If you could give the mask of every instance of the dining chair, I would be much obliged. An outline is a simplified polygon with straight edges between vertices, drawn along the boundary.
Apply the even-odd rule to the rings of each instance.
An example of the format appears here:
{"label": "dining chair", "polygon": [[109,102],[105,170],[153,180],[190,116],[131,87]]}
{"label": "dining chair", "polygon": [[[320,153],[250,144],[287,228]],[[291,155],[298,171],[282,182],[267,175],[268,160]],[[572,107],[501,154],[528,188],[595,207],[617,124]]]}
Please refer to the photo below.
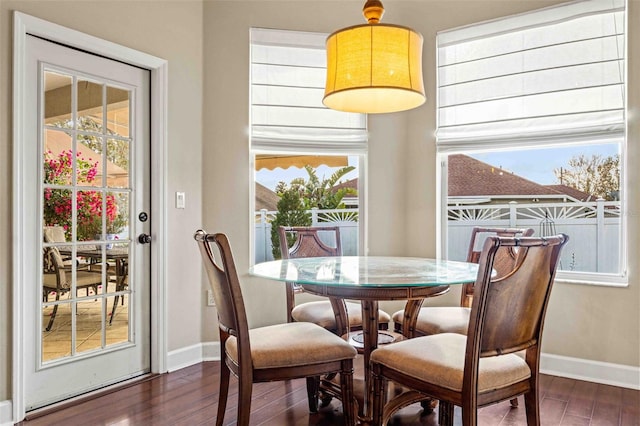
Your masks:
{"label": "dining chair", "polygon": [[[362,329],[362,311],[360,303],[346,302],[340,299],[308,302],[296,305],[294,296],[304,291],[300,285],[287,282],[286,287],[287,321],[311,322],[319,325],[338,334],[343,335],[350,331]],[[342,255],[340,228],[336,226],[312,227],[290,227],[280,226],[278,229],[281,251],[283,259],[313,257],[338,256]],[[391,316],[382,310],[378,310],[379,329],[387,329]],[[348,326],[344,320],[345,312],[348,319]]]}
{"label": "dining chair", "polygon": [[[317,412],[320,376],[340,372],[340,385],[345,425],[356,425],[353,390],[353,361],[358,352],[344,340],[318,325],[306,322],[295,322],[262,327],[249,330],[241,288],[231,248],[227,236],[221,233],[209,234],[199,229],[194,236],[201,253],[217,309],[221,349],[221,362],[220,383],[216,425],[222,425],[227,403],[230,372],[239,380],[237,415],[237,425],[249,425],[252,383],[306,378],[309,408],[310,412]],[[215,261],[212,243],[217,247],[221,266]]]}
{"label": "dining chair", "polygon": [[[568,240],[568,236],[562,234],[546,238],[526,237],[487,237],[481,252],[467,334],[445,333],[414,338],[376,349],[370,357],[374,379],[373,425],[384,425],[394,412],[405,406],[429,397],[440,400],[439,421],[440,425],[453,425],[453,405],[462,406],[462,421],[464,426],[477,425],[477,408],[524,394],[527,422],[529,426],[540,424],[538,394],[540,347],[546,310],[562,248]],[[492,277],[498,251],[506,247],[519,249],[518,257],[512,271],[499,277]],[[409,389],[385,403],[383,396],[390,380]],[[524,358],[515,354],[526,350]]]}
{"label": "dining chair", "polygon": [[[448,332],[466,334],[469,321],[470,307],[473,299],[474,283],[462,284],[460,306],[432,307],[424,307],[420,309],[414,329],[409,330],[407,337],[436,334]],[[485,238],[492,236],[507,237],[528,237],[533,235],[535,229],[529,228],[507,228],[473,227],[471,234],[466,261],[473,263],[478,263]],[[493,268],[497,277],[503,276],[513,269],[518,255],[518,247],[501,247],[496,255]],[[402,325],[404,321],[404,310],[399,310],[392,315],[396,332],[402,332]]]}
{"label": "dining chair", "polygon": [[[420,309],[416,321],[415,328],[409,330],[406,337],[424,336],[441,333],[451,333],[466,334],[468,328],[471,304],[473,299],[474,283],[466,283],[462,285],[461,293],[460,306],[424,307]],[[476,227],[472,229],[466,262],[478,263],[485,238],[490,236],[511,237],[528,237],[533,235],[535,229],[529,228],[507,228]],[[494,260],[494,270],[497,277],[505,275],[512,270],[517,258],[518,247],[501,247],[498,251]],[[401,332],[404,319],[404,309],[393,314],[393,318],[396,331]],[[435,406],[435,402],[424,402],[423,407],[427,410],[432,410]],[[513,398],[510,402],[513,407],[518,407],[518,400]]]}

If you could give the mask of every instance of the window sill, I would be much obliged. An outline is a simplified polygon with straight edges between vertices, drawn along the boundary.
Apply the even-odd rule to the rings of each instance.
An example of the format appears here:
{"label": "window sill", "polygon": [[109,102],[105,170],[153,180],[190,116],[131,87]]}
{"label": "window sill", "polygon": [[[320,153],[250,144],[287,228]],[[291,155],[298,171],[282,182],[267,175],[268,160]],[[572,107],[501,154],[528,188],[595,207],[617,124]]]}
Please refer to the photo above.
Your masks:
{"label": "window sill", "polygon": [[610,287],[627,288],[629,284],[627,275],[625,274],[618,275],[612,274],[597,274],[575,273],[563,271],[558,271],[555,280],[558,283],[575,284],[579,285],[598,286]]}

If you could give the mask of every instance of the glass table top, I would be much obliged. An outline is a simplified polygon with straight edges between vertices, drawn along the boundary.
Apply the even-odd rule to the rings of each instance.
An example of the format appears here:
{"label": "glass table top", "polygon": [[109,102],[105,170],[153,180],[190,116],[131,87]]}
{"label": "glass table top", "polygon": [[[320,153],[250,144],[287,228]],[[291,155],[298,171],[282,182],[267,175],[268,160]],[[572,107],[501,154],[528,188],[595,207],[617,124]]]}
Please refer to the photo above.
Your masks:
{"label": "glass table top", "polygon": [[475,281],[479,265],[471,263],[423,258],[403,257],[355,256],[344,256],[342,257],[326,257],[287,259],[260,263],[250,268],[249,273],[255,276],[281,281],[293,282],[301,284],[342,286],[379,287],[434,286],[460,284]]}

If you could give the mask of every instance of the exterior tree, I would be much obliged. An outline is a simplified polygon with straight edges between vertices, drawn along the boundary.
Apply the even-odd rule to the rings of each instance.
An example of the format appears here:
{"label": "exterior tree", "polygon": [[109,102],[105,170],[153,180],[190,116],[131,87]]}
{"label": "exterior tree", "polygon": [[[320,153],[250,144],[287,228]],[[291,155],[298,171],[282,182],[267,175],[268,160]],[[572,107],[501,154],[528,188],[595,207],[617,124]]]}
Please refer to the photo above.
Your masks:
{"label": "exterior tree", "polygon": [[303,200],[307,209],[315,208],[322,209],[337,209],[344,208],[343,198],[347,195],[357,195],[357,191],[352,188],[342,188],[336,189],[335,186],[340,183],[340,179],[348,173],[355,169],[354,165],[343,167],[335,172],[327,179],[320,180],[317,175],[315,169],[308,165],[304,167],[309,176],[308,181],[302,178],[298,178],[291,181],[290,185],[292,189],[298,192]]}
{"label": "exterior tree", "polygon": [[584,155],[573,156],[569,161],[567,168],[554,169],[554,173],[560,184],[566,185],[609,201],[617,199],[620,187],[620,159],[619,155],[604,157],[600,155],[593,155],[589,158]]}
{"label": "exterior tree", "polygon": [[[277,204],[277,212],[274,219],[271,223],[271,230],[272,252],[274,259],[281,259],[281,254],[279,236],[277,231],[279,226],[310,226],[312,221],[310,214],[306,212],[305,204],[302,200],[298,191],[292,188],[286,188],[285,182],[280,182],[276,189],[276,193],[281,197]],[[288,241],[288,246],[292,245],[294,241]]]}

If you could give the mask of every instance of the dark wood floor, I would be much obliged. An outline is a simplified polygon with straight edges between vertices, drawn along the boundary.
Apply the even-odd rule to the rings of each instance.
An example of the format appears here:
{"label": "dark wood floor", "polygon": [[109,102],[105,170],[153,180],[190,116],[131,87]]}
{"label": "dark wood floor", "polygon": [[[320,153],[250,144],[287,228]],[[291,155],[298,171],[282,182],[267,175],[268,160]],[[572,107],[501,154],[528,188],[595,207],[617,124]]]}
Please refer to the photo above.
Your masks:
{"label": "dark wood floor", "polygon": [[[72,426],[77,425],[215,425],[218,389],[218,362],[205,362],[131,386],[50,414],[20,423],[25,426],[54,425]],[[541,425],[640,426],[640,391],[557,377],[543,375],[541,393]],[[341,404],[335,401],[315,415],[308,414],[304,379],[295,381],[255,384],[253,390],[251,425],[291,426],[336,425],[342,424]],[[511,409],[508,402],[479,409],[479,425],[526,426],[524,404],[521,397],[519,408]],[[437,425],[437,413],[421,416],[420,406],[408,407],[395,415],[391,424],[395,426],[414,425]],[[235,425],[237,383],[233,378],[225,418],[225,425]],[[458,410],[456,423],[460,423]]]}

